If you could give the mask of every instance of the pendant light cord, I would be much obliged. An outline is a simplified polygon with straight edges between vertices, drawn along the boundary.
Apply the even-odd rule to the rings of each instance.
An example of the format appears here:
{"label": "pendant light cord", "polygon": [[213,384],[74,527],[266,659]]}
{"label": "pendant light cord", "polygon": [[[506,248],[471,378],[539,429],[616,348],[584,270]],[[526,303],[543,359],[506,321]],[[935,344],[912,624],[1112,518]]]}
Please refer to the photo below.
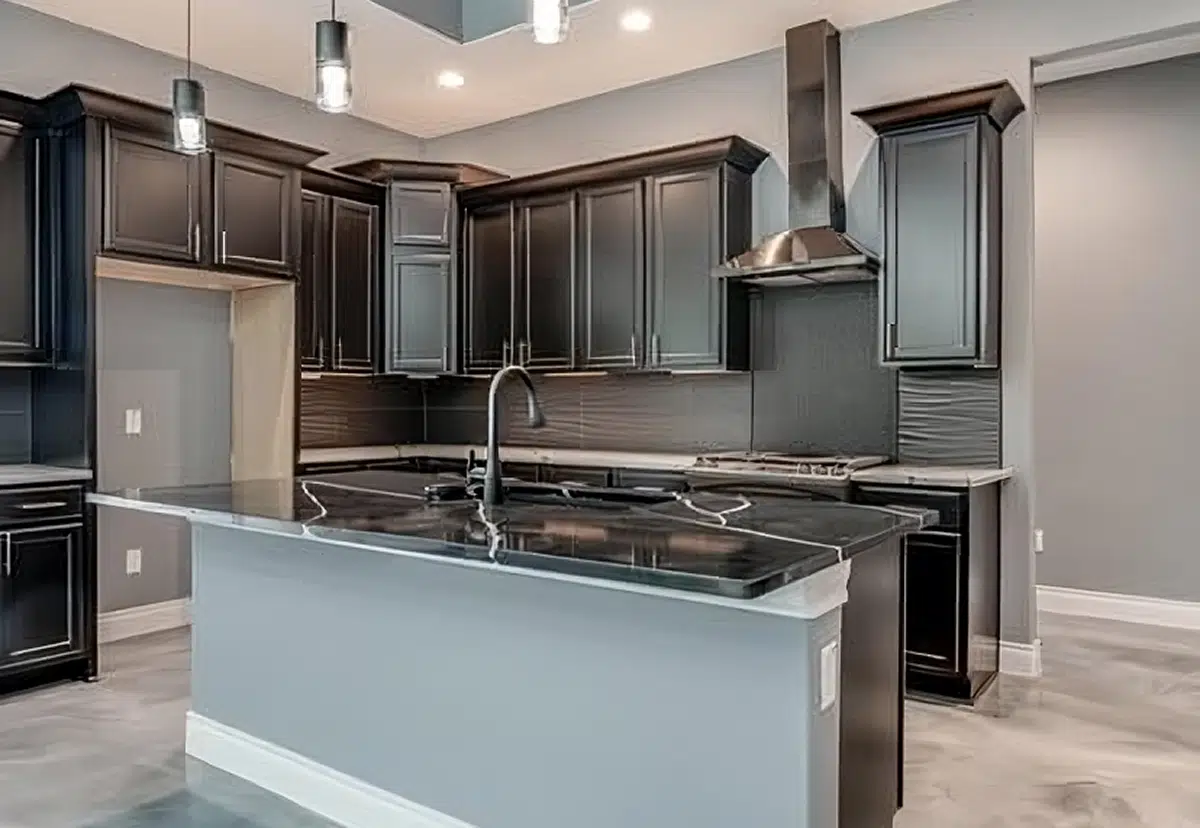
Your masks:
{"label": "pendant light cord", "polygon": [[192,0],[187,0],[187,23],[186,27],[187,39],[186,47],[187,63],[187,77],[190,81],[192,77]]}
{"label": "pendant light cord", "polygon": [[336,0],[331,0],[331,19],[336,20]]}

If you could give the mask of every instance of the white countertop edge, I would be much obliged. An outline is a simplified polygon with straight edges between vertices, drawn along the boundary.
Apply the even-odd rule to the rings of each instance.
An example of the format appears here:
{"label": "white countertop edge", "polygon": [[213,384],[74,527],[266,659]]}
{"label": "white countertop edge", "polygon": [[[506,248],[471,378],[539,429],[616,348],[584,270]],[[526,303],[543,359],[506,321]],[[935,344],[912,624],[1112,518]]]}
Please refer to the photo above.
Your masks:
{"label": "white countertop edge", "polygon": [[655,597],[719,606],[744,611],[807,620],[819,618],[847,602],[850,561],[843,561],[758,598],[740,599],[612,580],[573,575],[439,555],[308,534],[298,522],[266,518],[250,519],[302,527],[302,535],[260,524],[252,525],[237,521],[234,516],[225,513],[132,500],[116,495],[93,493],[86,498],[92,504],[183,518],[192,522],[298,540],[308,540],[342,547],[393,555],[440,564],[494,572],[498,574],[558,581],[594,588],[623,591]]}
{"label": "white countertop edge", "polygon": [[989,485],[1010,479],[1014,473],[1013,467],[991,468],[940,466],[884,465],[861,470],[852,474],[851,481],[859,483],[877,483],[903,485],[927,485],[969,488]]}

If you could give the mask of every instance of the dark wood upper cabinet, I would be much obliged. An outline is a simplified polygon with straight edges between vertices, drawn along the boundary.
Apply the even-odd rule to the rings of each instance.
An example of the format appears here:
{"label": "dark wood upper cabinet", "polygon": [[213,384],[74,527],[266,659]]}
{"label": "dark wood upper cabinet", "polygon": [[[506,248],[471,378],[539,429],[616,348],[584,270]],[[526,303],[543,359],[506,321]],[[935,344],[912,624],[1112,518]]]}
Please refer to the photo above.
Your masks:
{"label": "dark wood upper cabinet", "polygon": [[437,182],[393,182],[390,187],[389,199],[392,242],[397,245],[427,245],[444,246],[449,244],[450,238],[452,196],[450,183]]}
{"label": "dark wood upper cabinet", "polygon": [[577,296],[578,332],[581,367],[596,369],[639,366],[645,355],[645,323],[644,319],[646,258],[645,223],[645,183],[637,181],[582,190],[579,195],[580,224],[578,237],[579,263]]}
{"label": "dark wood upper cabinet", "polygon": [[721,281],[711,277],[712,270],[721,260],[722,199],[720,170],[705,170],[657,177],[650,180],[651,210],[650,364],[654,367],[715,367],[721,364],[721,336],[722,322]]}
{"label": "dark wood upper cabinet", "polygon": [[510,202],[469,211],[466,220],[466,339],[465,343],[466,367],[468,371],[494,371],[514,362],[513,312],[515,237],[514,207]]}
{"label": "dark wood upper cabinet", "polygon": [[106,136],[106,161],[103,226],[103,247],[105,251],[195,264],[201,262],[202,157],[177,153],[166,143],[110,128]]}
{"label": "dark wood upper cabinet", "polygon": [[289,275],[292,271],[291,233],[299,182],[294,171],[280,165],[218,154],[213,157],[214,192],[214,262],[219,266],[276,275]]}
{"label": "dark wood upper cabinet", "polygon": [[518,236],[516,277],[514,282],[515,316],[514,322],[515,348],[511,361],[531,368],[564,369],[572,367],[575,361],[576,205],[575,193],[569,192],[521,202],[517,215]]}
{"label": "dark wood upper cabinet", "polygon": [[393,253],[388,288],[388,370],[392,372],[428,374],[444,373],[452,370],[452,261],[449,252],[410,249]]}
{"label": "dark wood upper cabinet", "polygon": [[49,360],[47,299],[50,287],[44,277],[39,256],[42,150],[44,139],[34,132],[6,122],[0,122],[0,365],[39,365]]}
{"label": "dark wood upper cabinet", "polygon": [[377,208],[340,198],[333,198],[330,205],[333,324],[333,370],[370,372],[374,369],[376,297],[377,280],[375,276]]}
{"label": "dark wood upper cabinet", "polygon": [[881,288],[881,350],[883,363],[910,368],[951,366],[998,367],[1000,358],[999,317],[1001,274],[1001,132],[1024,107],[1012,85],[1004,82],[854,113],[880,133],[883,174],[885,257]]}
{"label": "dark wood upper cabinet", "polygon": [[300,365],[303,370],[323,370],[329,366],[328,356],[331,344],[326,340],[329,334],[330,288],[330,270],[324,263],[327,258],[328,239],[326,229],[328,200],[320,195],[304,192],[301,202],[301,256],[297,273],[297,322]]}
{"label": "dark wood upper cabinet", "polygon": [[20,662],[71,653],[81,649],[82,620],[78,611],[78,587],[82,563],[82,527],[76,524],[63,527],[16,529],[0,533],[0,553],[3,567],[0,573],[0,662]]}

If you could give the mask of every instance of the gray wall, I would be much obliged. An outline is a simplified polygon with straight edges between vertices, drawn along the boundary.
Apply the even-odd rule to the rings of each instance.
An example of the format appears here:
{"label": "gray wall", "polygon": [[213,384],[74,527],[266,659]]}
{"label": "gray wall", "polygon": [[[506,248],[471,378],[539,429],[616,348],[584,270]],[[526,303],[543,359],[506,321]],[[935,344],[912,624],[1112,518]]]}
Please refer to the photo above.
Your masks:
{"label": "gray wall", "polygon": [[[231,348],[229,340],[230,295],[226,293],[101,279],[98,285],[98,383],[97,424],[99,490],[228,482],[230,478],[231,428]],[[186,597],[190,591],[190,548],[187,521],[103,507],[98,512],[99,599],[101,612]],[[142,435],[130,437],[124,433],[125,409],[142,408]],[[126,576],[125,559],[128,548],[142,548],[142,574]]]}
{"label": "gray wall", "polygon": [[1200,601],[1200,562],[1195,543],[1195,493],[1200,490],[1200,453],[1196,439],[1200,394],[1193,369],[1200,352],[1200,286],[1195,267],[1196,229],[1200,208],[1200,55],[1050,84],[1038,89],[1035,157],[1037,256],[1036,310],[1037,346],[1035,424],[1039,462],[1039,507],[1047,550],[1039,560],[1038,583],[1193,601]]}
{"label": "gray wall", "polygon": [[31,373],[25,369],[0,369],[0,463],[23,463],[30,461],[31,449]]}
{"label": "gray wall", "polygon": [[[178,58],[0,0],[0,89],[39,97],[75,81],[162,105],[169,105],[170,79],[182,73],[185,65]],[[206,84],[209,117],[254,131],[328,150],[332,155],[318,162],[318,166],[380,154],[403,158],[419,158],[421,142],[414,137],[358,118],[322,113],[313,104],[229,75],[199,67],[194,74]]]}

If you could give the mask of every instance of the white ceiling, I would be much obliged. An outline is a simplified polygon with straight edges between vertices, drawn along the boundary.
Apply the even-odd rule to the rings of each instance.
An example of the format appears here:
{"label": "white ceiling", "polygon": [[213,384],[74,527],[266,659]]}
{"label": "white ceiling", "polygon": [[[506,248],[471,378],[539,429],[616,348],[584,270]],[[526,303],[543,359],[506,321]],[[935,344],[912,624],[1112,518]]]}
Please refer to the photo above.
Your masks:
{"label": "white ceiling", "polygon": [[[574,12],[569,41],[555,46],[537,46],[528,31],[514,30],[465,45],[456,44],[367,0],[339,0],[337,13],[351,24],[355,114],[420,137],[432,137],[516,116],[524,113],[781,46],[786,28],[824,17],[843,29],[937,5],[946,0],[598,0]],[[329,0],[194,0],[193,58],[198,63],[300,97],[311,98],[313,83],[313,22],[329,13]],[[180,57],[185,51],[185,0],[12,0],[16,3]],[[628,34],[618,27],[619,15],[634,5],[652,12],[655,26],[646,34]],[[436,87],[436,75],[443,69],[456,69],[466,77],[466,87],[451,91]]]}

